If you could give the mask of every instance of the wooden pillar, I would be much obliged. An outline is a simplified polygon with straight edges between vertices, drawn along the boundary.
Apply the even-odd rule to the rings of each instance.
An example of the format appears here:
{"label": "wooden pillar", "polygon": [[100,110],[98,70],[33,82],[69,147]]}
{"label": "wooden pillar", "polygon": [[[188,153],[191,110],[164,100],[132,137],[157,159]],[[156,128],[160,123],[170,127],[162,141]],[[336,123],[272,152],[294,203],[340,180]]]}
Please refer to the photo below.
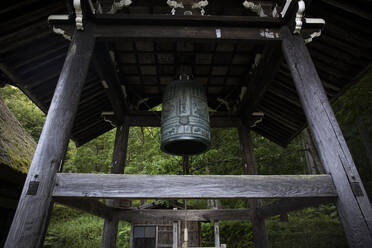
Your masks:
{"label": "wooden pillar", "polygon": [[339,215],[350,247],[372,247],[372,210],[371,205],[352,158],[343,136],[327,98],[327,96],[305,44],[300,35],[292,35],[287,27],[281,29],[281,35],[283,38],[282,49],[289,68],[306,116],[312,134],[320,157],[326,171],[332,176],[338,195],[337,206]]}
{"label": "wooden pillar", "polygon": [[41,247],[44,239],[44,235],[48,224],[48,216],[51,210],[52,193],[55,182],[55,176],[63,161],[69,140],[72,127],[80,96],[87,74],[91,59],[92,53],[94,49],[95,39],[90,31],[90,27],[88,25],[84,31],[76,31],[73,36],[55,91],[48,113],[24,186],[8,237],[4,247],[9,248],[20,247]]}
{"label": "wooden pillar", "polygon": [[[249,128],[243,125],[238,129],[241,148],[243,156],[244,170],[246,174],[255,175],[257,174],[257,167],[253,149],[253,145],[251,137]],[[265,220],[256,214],[256,208],[260,206],[261,202],[258,200],[252,200],[254,199],[248,201],[249,208],[252,212],[252,224],[253,240],[256,248],[268,248],[269,246],[268,237],[265,224]]]}
{"label": "wooden pillar", "polygon": [[183,168],[184,175],[188,175],[189,173],[189,156],[182,156],[182,160]]}
{"label": "wooden pillar", "polygon": [[309,174],[324,174],[325,172],[322,166],[319,156],[317,152],[309,130],[307,128],[303,130],[302,135],[302,139],[305,156],[305,158]]}
{"label": "wooden pillar", "polygon": [[172,248],[178,248],[178,232],[179,234],[178,229],[178,222],[173,222],[173,241]]}
{"label": "wooden pillar", "polygon": [[219,247],[218,248],[220,247],[220,236],[219,227],[219,223],[220,222],[216,221],[214,223],[214,237],[215,247]]}
{"label": "wooden pillar", "polygon": [[[115,143],[112,162],[111,167],[111,174],[122,174],[124,173],[126,158],[128,141],[129,133],[129,125],[124,125],[117,128],[116,133]],[[119,220],[116,215],[111,214],[111,218],[107,218],[104,220],[104,224],[102,240],[102,248],[112,248],[116,247],[116,243],[118,228]],[[112,203],[113,207],[115,207],[119,204],[119,200],[113,200]]]}

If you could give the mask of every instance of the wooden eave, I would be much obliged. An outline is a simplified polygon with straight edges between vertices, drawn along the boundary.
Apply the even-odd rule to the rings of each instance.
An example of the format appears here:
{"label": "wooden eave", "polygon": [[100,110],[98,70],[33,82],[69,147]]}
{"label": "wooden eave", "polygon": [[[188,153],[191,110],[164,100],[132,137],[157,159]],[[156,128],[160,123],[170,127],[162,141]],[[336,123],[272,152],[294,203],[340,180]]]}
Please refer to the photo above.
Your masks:
{"label": "wooden eave", "polygon": [[[175,78],[178,66],[186,64],[196,79],[206,87],[209,106],[228,118],[244,112],[245,107],[239,99],[242,87],[247,87],[251,93],[262,80],[258,77],[252,86],[254,57],[276,43],[267,39],[245,40],[244,32],[253,29],[267,29],[277,30],[287,21],[268,17],[260,18],[241,7],[241,1],[226,3],[225,7],[219,6],[216,1],[206,11],[214,15],[203,17],[192,17],[186,20],[184,16],[174,16],[164,15],[169,10],[164,1],[134,1],[134,5],[115,15],[98,15],[91,19],[97,26],[97,38],[115,54],[115,70],[118,76],[110,80],[118,90],[125,85],[127,97],[105,90],[102,81],[102,72],[98,71],[96,65],[92,63],[79,105],[72,133],[73,139],[80,145],[112,129],[113,125],[103,120],[102,112],[118,112],[122,111],[121,115],[136,116],[134,123],[139,126],[138,120],[146,118],[139,111],[146,111],[161,103],[161,96],[165,86]],[[34,0],[17,2],[5,1],[1,14],[4,19],[0,29],[0,68],[3,81],[17,86],[29,96],[44,112],[48,110],[69,43],[61,36],[53,33],[47,22],[47,17],[52,14],[71,14],[70,2]],[[306,17],[325,18],[326,24],[320,36],[307,45],[330,99],[334,100],[353,84],[370,68],[372,57],[372,21],[369,14],[362,10],[372,6],[368,1],[359,1],[351,2],[330,0],[313,1],[306,9]],[[267,77],[259,99],[252,99],[246,102],[254,102],[254,107],[248,111],[261,111],[265,113],[263,121],[254,127],[254,131],[283,146],[287,145],[306,125],[305,117],[286,64],[280,60],[273,78]],[[71,34],[74,23],[73,18],[66,22],[54,23],[56,27],[63,28]],[[132,31],[139,27],[159,30],[156,38],[151,40],[152,32],[133,32],[127,27],[133,27]],[[216,28],[222,29],[222,34],[228,33],[230,38],[215,39]],[[162,29],[168,28],[174,32],[159,33]],[[110,34],[105,27],[109,26],[113,27]],[[186,39],[182,38],[188,31],[190,36]],[[120,110],[120,105],[128,105]],[[146,122],[158,123],[158,120]],[[267,64],[274,62],[268,59]],[[266,64],[261,66],[267,70]],[[152,117],[159,118],[159,114]]]}

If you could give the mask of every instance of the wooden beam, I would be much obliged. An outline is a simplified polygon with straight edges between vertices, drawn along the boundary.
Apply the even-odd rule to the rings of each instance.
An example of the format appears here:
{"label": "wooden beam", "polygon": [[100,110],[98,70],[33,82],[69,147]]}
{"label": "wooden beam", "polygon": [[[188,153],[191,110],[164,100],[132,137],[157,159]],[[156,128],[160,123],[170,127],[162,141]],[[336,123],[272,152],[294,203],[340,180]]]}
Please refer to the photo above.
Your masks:
{"label": "wooden beam", "polygon": [[262,218],[266,218],[281,214],[286,213],[290,211],[295,211],[300,210],[304,208],[311,207],[315,207],[322,204],[334,203],[336,202],[336,198],[303,198],[301,199],[281,199],[279,200],[264,206],[260,207],[256,209],[257,215]]}
{"label": "wooden beam", "polygon": [[95,39],[90,31],[90,27],[87,25],[85,32],[76,32],[71,43],[48,113],[39,142],[34,155],[25,183],[21,197],[4,247],[8,248],[19,247],[41,247],[43,242],[45,231],[47,227],[48,216],[51,210],[52,193],[55,182],[55,176],[63,161],[67,147],[82,88],[84,84],[90,63],[91,56],[94,49]]}
{"label": "wooden beam", "polygon": [[[110,24],[96,24],[95,35],[98,38],[115,39],[119,38],[132,39],[181,39],[204,40],[212,40],[216,39],[221,40],[243,40],[260,43],[265,42],[277,42],[281,40],[279,33],[279,27],[268,27],[264,28],[252,27],[228,27],[204,26],[200,25],[196,26],[179,26],[147,25],[138,25],[130,24],[132,25]],[[60,24],[55,23],[54,26],[65,31],[65,33],[70,34],[73,29],[73,24],[64,23]]]}
{"label": "wooden beam", "polygon": [[354,3],[342,2],[334,0],[320,0],[324,2],[326,2],[325,3],[343,10],[353,14],[359,16],[368,20],[372,20],[372,15],[370,11],[368,11],[368,9],[362,7],[360,8],[358,3]]}
{"label": "wooden beam", "polygon": [[256,111],[262,99],[264,94],[272,81],[273,81],[276,74],[282,61],[282,56],[280,48],[280,43],[276,43],[274,44],[267,44],[258,65],[257,65],[249,82],[246,93],[242,101],[241,108],[241,117],[244,124],[248,126],[252,125],[252,113]]}
{"label": "wooden beam", "polygon": [[103,24],[107,25],[112,24],[138,25],[163,26],[199,26],[222,27],[261,27],[265,28],[270,27],[280,27],[282,24],[282,20],[278,18],[272,17],[244,16],[203,16],[191,15],[193,16],[177,15],[172,16],[160,14],[144,15],[136,15],[118,14],[114,15],[108,14],[97,14],[94,21],[98,24]]}
{"label": "wooden beam", "polygon": [[[98,38],[107,38],[154,39],[160,38],[169,39],[188,39],[203,40],[207,39],[232,40],[248,40],[252,42],[262,43],[277,42],[281,40],[280,33],[280,28],[283,24],[283,20],[279,18],[268,17],[242,16],[184,16],[150,15],[129,15],[121,14],[111,15],[103,14],[101,15],[96,15],[93,21],[95,22],[95,36]],[[75,24],[73,19],[66,20],[48,19],[50,26],[64,30],[65,34],[71,34]],[[312,33],[319,30],[319,25],[305,23],[303,33],[305,34]]]}
{"label": "wooden beam", "polygon": [[105,43],[101,42],[97,42],[94,57],[94,64],[97,71],[100,77],[101,81],[111,103],[116,117],[116,121],[118,125],[124,122],[125,116],[128,111],[128,106],[120,84],[120,82],[115,65],[112,60],[110,56],[109,51]]}
{"label": "wooden beam", "polygon": [[[115,143],[112,162],[111,165],[111,174],[124,174],[124,171],[126,163],[126,159],[128,143],[129,131],[129,126],[125,124],[117,128],[116,133]],[[118,228],[119,220],[117,216],[113,214],[111,210],[110,216],[105,218],[102,239],[102,243],[101,248],[115,248],[116,244]],[[119,206],[119,200],[111,201],[113,207]]]}
{"label": "wooden beam", "polygon": [[210,27],[168,26],[150,26],[128,25],[124,26],[120,25],[113,25],[109,26],[105,25],[96,25],[96,37],[103,38],[154,38],[177,39],[190,39],[201,40],[208,39],[231,40],[247,40],[257,42],[274,41],[280,40],[278,33],[279,33],[279,28],[270,28],[266,29],[262,28],[232,27],[224,27],[218,28],[214,27]]}
{"label": "wooden beam", "polygon": [[98,174],[58,173],[57,180],[54,189],[53,196],[58,197],[78,197],[111,198],[148,199],[214,199],[257,198],[276,198],[299,197],[337,197],[332,182],[329,175],[281,175],[271,176],[253,175],[235,176],[231,175],[221,176],[186,176],[164,175],[126,175]]}
{"label": "wooden beam", "polygon": [[129,131],[129,126],[127,125],[123,125],[118,127],[117,126],[115,141],[113,156],[111,166],[111,173],[114,174],[124,174],[124,171],[126,163],[126,158],[128,145]]}
{"label": "wooden beam", "polygon": [[[156,127],[161,127],[161,111],[137,111],[135,112],[131,112],[128,116],[128,125],[131,126]],[[238,127],[241,123],[240,119],[237,114],[225,112],[210,112],[210,126],[213,128],[225,128]]]}
{"label": "wooden beam", "polygon": [[95,199],[81,198],[67,198],[61,197],[55,199],[55,202],[59,203],[72,208],[83,211],[102,218],[110,218],[110,213],[111,209],[103,203]]}
{"label": "wooden beam", "polygon": [[130,222],[141,222],[145,221],[154,222],[165,220],[166,221],[206,221],[233,220],[249,220],[251,216],[249,210],[245,209],[222,209],[200,210],[165,210],[153,209],[149,210],[148,209],[144,210],[115,210],[116,214],[120,220],[124,220]]}
{"label": "wooden beam", "polygon": [[[251,219],[252,225],[253,239],[256,248],[269,248],[268,236],[265,223],[265,219],[260,217],[256,212],[257,207],[262,206],[262,201],[254,199],[250,199],[248,202],[248,206],[251,212]],[[238,128],[239,137],[243,158],[244,166],[244,170],[245,174],[250,175],[256,175],[258,174],[256,161],[254,153],[254,148],[249,128],[243,125]]]}
{"label": "wooden beam", "polygon": [[337,203],[338,212],[346,234],[350,247],[372,247],[372,208],[366,192],[363,185],[348,148],[336,119],[329,103],[327,96],[309,53],[302,38],[291,34],[288,28],[283,28],[281,32],[285,38],[282,44],[284,55],[290,70],[308,122],[315,143],[320,157],[326,171],[331,175],[339,197]]}

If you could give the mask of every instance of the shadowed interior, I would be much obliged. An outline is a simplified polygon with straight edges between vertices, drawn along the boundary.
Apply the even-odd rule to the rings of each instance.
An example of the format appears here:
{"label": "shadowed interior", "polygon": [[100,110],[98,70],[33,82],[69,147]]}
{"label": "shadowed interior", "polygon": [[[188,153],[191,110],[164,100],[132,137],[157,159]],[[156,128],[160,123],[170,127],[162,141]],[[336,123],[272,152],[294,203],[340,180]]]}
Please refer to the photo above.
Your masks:
{"label": "shadowed interior", "polygon": [[178,140],[171,141],[167,143],[162,146],[162,150],[167,153],[178,155],[193,155],[202,153],[208,150],[209,146],[209,144],[204,143],[199,140],[182,139],[178,139]]}

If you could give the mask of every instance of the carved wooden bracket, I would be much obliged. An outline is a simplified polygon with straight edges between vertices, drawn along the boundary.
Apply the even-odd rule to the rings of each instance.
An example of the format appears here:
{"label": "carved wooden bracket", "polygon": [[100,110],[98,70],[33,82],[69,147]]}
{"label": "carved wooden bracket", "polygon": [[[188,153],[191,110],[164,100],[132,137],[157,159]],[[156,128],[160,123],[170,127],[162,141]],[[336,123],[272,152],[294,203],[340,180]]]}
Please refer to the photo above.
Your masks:
{"label": "carved wooden bracket", "polygon": [[81,6],[81,0],[74,0],[73,2],[74,10],[75,8],[75,13],[76,17],[75,18],[76,26],[77,30],[84,30],[83,23],[83,14]]}
{"label": "carved wooden bracket", "polygon": [[304,16],[305,6],[305,2],[303,0],[299,0],[298,3],[298,10],[296,14],[295,21],[295,28],[293,32],[295,34],[300,34],[301,32],[303,22],[302,21]]}

